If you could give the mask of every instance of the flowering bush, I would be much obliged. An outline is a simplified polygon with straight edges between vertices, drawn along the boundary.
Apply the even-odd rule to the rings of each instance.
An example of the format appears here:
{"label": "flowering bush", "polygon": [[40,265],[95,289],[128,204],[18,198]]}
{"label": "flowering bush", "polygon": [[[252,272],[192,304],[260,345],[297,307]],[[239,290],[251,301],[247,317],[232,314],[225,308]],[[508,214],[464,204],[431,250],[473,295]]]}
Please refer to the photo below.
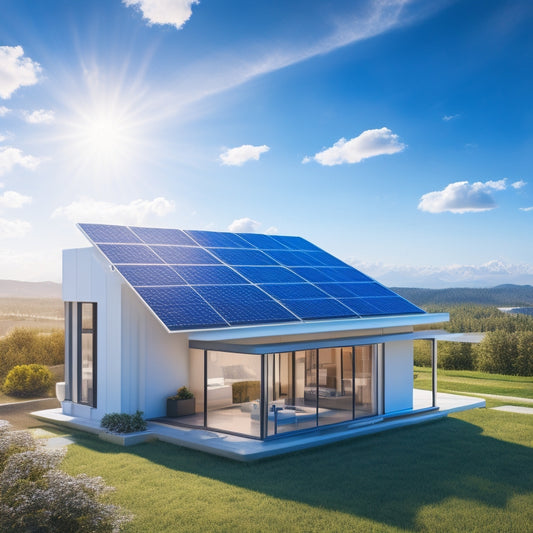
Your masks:
{"label": "flowering bush", "polygon": [[65,449],[48,450],[41,441],[37,441],[26,431],[14,431],[5,423],[0,426],[0,531],[7,533],[12,533],[26,531],[47,533],[51,532],[66,533],[77,532],[81,533],[90,532],[100,533],[118,531],[122,524],[132,519],[117,507],[100,501],[100,497],[111,490],[100,477],[92,478],[84,474],[73,477],[59,470],[58,466],[65,454]]}
{"label": "flowering bush", "polygon": [[49,391],[53,384],[53,377],[50,371],[45,366],[36,364],[20,365],[16,366],[8,373],[3,386],[4,392],[9,395],[26,397],[40,395]]}
{"label": "flowering bush", "polygon": [[141,431],[145,431],[147,427],[146,421],[142,418],[143,412],[141,411],[137,411],[134,415],[123,413],[111,413],[104,415],[101,421],[101,427],[117,433],[129,433]]}

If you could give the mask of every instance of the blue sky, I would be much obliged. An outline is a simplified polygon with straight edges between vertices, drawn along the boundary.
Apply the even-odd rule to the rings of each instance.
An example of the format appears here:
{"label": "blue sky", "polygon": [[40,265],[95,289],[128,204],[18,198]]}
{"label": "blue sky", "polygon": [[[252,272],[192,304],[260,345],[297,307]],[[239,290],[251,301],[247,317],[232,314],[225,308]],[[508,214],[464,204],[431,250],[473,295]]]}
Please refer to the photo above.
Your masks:
{"label": "blue sky", "polygon": [[533,148],[533,4],[528,1],[383,0],[379,1],[118,0],[64,1],[0,0],[0,279],[60,280],[61,249],[87,245],[74,223],[98,222],[198,229],[248,231],[300,235],[387,284],[419,286],[490,285],[509,282],[533,283],[533,179],[532,172]]}

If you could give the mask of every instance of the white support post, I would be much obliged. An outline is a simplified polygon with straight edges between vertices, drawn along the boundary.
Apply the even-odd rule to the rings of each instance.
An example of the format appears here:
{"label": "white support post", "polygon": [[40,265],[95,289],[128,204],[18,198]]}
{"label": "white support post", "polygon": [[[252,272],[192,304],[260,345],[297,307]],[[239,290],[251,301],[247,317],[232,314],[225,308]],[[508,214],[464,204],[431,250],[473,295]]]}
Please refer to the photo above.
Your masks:
{"label": "white support post", "polygon": [[432,357],[431,361],[432,365],[432,407],[437,407],[437,342],[438,342],[436,338],[432,338]]}

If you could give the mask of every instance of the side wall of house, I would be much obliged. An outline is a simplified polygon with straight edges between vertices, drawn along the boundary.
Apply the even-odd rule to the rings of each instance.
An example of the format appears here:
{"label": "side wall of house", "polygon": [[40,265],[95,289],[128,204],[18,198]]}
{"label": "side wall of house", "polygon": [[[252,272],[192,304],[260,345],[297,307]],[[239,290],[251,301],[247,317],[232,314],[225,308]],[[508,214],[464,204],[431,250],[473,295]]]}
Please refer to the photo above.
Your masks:
{"label": "side wall of house", "polygon": [[[97,303],[97,373],[96,377],[97,389],[97,407],[95,408],[70,401],[63,402],[63,413],[90,419],[98,420],[106,413],[120,410],[121,337],[115,333],[120,331],[121,301],[120,294],[121,282],[117,273],[112,271],[98,256],[93,248],[67,250],[63,251],[63,300],[67,302]],[[72,346],[73,362],[72,399],[77,397],[76,324],[73,324]]]}
{"label": "side wall of house", "polygon": [[385,344],[384,359],[384,410],[386,414],[413,408],[413,345],[412,341],[394,341]]}
{"label": "side wall of house", "polygon": [[[167,396],[174,394],[179,386],[188,385],[189,373],[188,338],[187,334],[169,334],[135,293],[92,247],[63,251],[63,299],[67,302],[92,302],[97,304],[97,408],[70,401],[63,402],[63,413],[98,421],[105,413],[116,412],[133,413],[137,410],[143,411],[146,418],[165,416]],[[77,398],[76,324],[73,324],[73,337],[72,344],[73,362],[72,399]]]}
{"label": "side wall of house", "polygon": [[188,336],[182,333],[168,333],[164,327],[154,316],[130,287],[125,284],[122,287],[122,353],[123,369],[122,412],[134,413],[137,409],[142,411],[147,419],[166,415],[166,398],[176,393],[177,388],[183,385],[188,385],[189,373]]}

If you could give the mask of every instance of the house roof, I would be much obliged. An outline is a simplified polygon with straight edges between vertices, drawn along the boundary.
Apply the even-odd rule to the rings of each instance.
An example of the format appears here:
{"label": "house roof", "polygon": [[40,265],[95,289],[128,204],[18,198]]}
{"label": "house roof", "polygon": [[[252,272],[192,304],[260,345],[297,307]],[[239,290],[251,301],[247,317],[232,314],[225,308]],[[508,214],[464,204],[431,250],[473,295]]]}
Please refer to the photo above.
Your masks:
{"label": "house roof", "polygon": [[94,224],[78,224],[79,228],[106,259],[121,275],[169,331],[229,328],[238,326],[295,323],[418,314],[425,312],[368,276],[300,237],[256,234],[219,232]]}

